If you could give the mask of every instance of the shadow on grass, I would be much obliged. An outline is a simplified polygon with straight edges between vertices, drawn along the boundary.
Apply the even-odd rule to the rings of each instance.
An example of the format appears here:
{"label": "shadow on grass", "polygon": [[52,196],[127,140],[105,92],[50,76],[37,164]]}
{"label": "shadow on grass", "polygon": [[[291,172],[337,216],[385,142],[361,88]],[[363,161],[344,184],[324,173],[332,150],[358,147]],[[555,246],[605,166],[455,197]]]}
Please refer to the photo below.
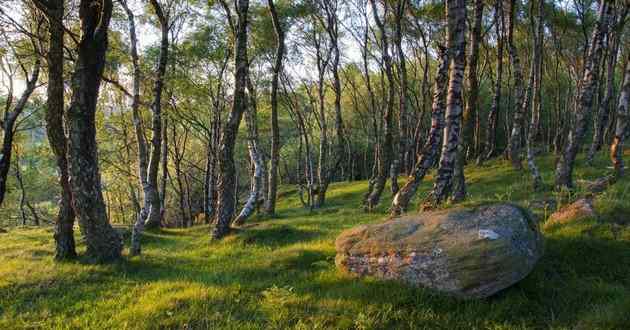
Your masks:
{"label": "shadow on grass", "polygon": [[304,230],[285,225],[274,225],[270,226],[262,225],[261,226],[251,227],[245,230],[240,230],[235,233],[236,239],[241,241],[247,245],[253,245],[273,247],[280,247],[297,243],[305,243],[321,237],[321,233],[314,231]]}
{"label": "shadow on grass", "polygon": [[[551,232],[546,243],[546,253],[531,275],[518,284],[491,298],[481,301],[464,301],[437,295],[426,289],[411,287],[397,282],[355,278],[338,273],[335,269],[331,254],[312,249],[291,249],[267,254],[264,262],[240,260],[236,262],[227,257],[210,261],[202,257],[163,255],[128,259],[114,264],[87,269],[71,276],[55,277],[48,280],[35,279],[15,285],[0,287],[0,300],[10,301],[12,310],[49,310],[53,312],[68,313],[68,306],[90,304],[112,294],[109,282],[125,279],[115,290],[124,290],[151,283],[195,283],[206,288],[237,286],[242,293],[239,299],[250,299],[248,306],[225,300],[204,305],[211,315],[228,309],[236,318],[257,312],[251,310],[251,304],[260,307],[264,302],[258,300],[262,291],[272,286],[289,287],[303,300],[299,305],[279,306],[289,310],[291,315],[328,315],[333,328],[343,319],[355,320],[358,305],[363,315],[377,324],[376,328],[399,328],[413,321],[416,326],[447,328],[483,327],[489,324],[500,324],[507,327],[573,327],[596,307],[615,304],[630,291],[630,278],[626,275],[630,265],[630,244],[626,241],[616,241],[599,237],[602,232],[585,233],[575,237],[565,237],[560,233]],[[251,244],[276,248],[318,238],[319,233],[283,226],[267,228],[251,228],[240,239]],[[172,244],[172,237],[151,235],[145,245]],[[338,304],[326,304],[327,300],[350,304],[356,309],[340,310]],[[234,249],[247,250],[247,246],[234,245]],[[160,322],[169,320],[158,315]],[[185,301],[176,306],[187,306]]]}

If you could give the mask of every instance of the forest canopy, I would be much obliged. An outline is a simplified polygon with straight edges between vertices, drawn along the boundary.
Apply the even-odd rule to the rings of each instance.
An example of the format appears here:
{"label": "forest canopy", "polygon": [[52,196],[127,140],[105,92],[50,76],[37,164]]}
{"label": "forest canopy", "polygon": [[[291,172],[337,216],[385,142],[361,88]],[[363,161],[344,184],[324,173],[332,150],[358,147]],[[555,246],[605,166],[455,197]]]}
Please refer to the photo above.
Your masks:
{"label": "forest canopy", "polygon": [[630,252],[630,180],[624,172],[629,153],[623,149],[630,132],[630,0],[445,0],[0,0],[0,328],[216,328],[626,328],[628,324]]}

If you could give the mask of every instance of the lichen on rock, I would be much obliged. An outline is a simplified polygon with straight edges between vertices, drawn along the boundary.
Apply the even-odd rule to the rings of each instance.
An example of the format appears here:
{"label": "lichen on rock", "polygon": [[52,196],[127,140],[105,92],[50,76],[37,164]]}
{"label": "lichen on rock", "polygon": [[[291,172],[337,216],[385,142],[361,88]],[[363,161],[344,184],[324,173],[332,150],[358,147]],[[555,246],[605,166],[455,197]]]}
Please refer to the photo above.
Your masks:
{"label": "lichen on rock", "polygon": [[359,226],[343,232],[336,241],[336,264],[343,271],[361,276],[373,276],[378,278],[398,280],[415,285],[423,286],[463,298],[481,298],[489,296],[523,279],[531,270],[542,254],[542,239],[537,224],[526,210],[512,204],[498,204],[471,209],[454,209],[410,215],[377,224]]}

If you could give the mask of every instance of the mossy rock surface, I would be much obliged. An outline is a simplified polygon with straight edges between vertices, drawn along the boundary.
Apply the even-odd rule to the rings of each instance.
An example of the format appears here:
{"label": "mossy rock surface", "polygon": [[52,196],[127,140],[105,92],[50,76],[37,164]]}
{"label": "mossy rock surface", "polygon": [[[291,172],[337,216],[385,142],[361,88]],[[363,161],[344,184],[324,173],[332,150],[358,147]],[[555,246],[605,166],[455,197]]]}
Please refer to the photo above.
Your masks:
{"label": "mossy rock surface", "polygon": [[409,215],[378,224],[358,226],[343,232],[336,240],[336,264],[343,271],[361,276],[372,276],[384,279],[392,279],[426,287],[462,298],[482,298],[490,296],[518,282],[528,275],[543,253],[543,242],[538,226],[528,211],[512,204],[493,204],[471,209],[463,208]]}

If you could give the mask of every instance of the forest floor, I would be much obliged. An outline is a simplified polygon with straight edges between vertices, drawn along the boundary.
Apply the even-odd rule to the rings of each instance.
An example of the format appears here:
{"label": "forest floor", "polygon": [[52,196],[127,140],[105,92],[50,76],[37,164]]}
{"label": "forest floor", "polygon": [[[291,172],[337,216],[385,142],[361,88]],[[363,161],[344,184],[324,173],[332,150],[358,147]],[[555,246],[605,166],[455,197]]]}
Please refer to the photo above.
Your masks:
{"label": "forest floor", "polygon": [[[630,325],[630,180],[627,176],[596,198],[597,219],[588,219],[545,230],[545,255],[529,276],[521,282],[491,298],[479,301],[463,301],[393,282],[354,278],[343,274],[334,267],[334,240],[342,230],[361,224],[380,221],[384,218],[391,196],[385,192],[381,209],[369,215],[361,210],[360,203],[367,182],[339,183],[331,186],[327,207],[312,213],[302,208],[294,191],[286,190],[281,198],[278,217],[273,219],[254,218],[245,227],[219,242],[211,242],[207,226],[148,233],[144,238],[143,255],[107,265],[95,265],[81,259],[72,262],[54,263],[52,228],[19,228],[0,235],[0,329],[35,328],[143,329],[164,328],[258,329],[281,328],[319,329],[525,329],[534,328],[573,329],[628,329]],[[494,201],[511,201],[527,207],[534,200],[558,197],[552,192],[533,192],[528,172],[514,172],[506,162],[497,160],[480,167],[469,166],[466,173],[470,195],[466,205]],[[591,169],[581,165],[576,172],[576,179],[593,179],[603,175],[610,163],[602,155]],[[552,156],[540,158],[546,184],[553,183]],[[424,196],[432,182],[427,177],[418,196]]]}

